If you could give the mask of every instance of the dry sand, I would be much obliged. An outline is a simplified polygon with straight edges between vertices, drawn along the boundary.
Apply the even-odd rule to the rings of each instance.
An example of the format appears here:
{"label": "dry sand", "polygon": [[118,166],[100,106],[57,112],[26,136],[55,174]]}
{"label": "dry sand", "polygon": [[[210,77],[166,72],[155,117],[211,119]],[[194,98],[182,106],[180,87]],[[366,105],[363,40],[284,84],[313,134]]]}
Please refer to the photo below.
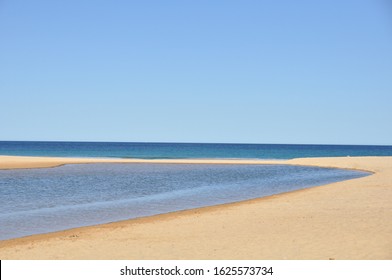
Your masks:
{"label": "dry sand", "polygon": [[[0,259],[392,259],[392,157],[345,157],[343,158],[309,158],[274,162],[281,164],[305,165],[366,170],[373,172],[373,175],[357,179],[241,202],[178,212],[131,220],[15,239],[0,242]],[[0,169],[50,167],[71,163],[112,162],[218,163],[275,163],[271,161],[199,160],[126,160],[15,157],[0,156]]]}

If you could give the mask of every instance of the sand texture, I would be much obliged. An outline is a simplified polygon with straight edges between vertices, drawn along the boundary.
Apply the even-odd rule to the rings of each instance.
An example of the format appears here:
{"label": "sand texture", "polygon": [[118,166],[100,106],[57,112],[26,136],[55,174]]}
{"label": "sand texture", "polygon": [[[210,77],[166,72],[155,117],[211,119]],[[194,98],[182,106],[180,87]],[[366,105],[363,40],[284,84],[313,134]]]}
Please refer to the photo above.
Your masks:
{"label": "sand texture", "polygon": [[[345,168],[372,171],[372,175],[357,179],[247,201],[164,214],[150,217],[81,228],[46,234],[37,235],[0,242],[0,259],[392,259],[392,157],[337,157],[335,158],[309,158],[275,162],[281,164],[288,164]],[[273,163],[272,161],[198,160],[130,160],[51,158],[20,157],[0,156],[0,169],[50,167],[71,163],[112,162],[239,163]]]}

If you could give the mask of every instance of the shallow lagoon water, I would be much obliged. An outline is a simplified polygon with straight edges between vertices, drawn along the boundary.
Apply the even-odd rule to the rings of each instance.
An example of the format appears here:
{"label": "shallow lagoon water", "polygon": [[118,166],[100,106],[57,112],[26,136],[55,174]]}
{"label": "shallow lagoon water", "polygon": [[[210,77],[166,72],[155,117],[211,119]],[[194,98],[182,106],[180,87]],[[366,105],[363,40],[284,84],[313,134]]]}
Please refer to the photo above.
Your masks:
{"label": "shallow lagoon water", "polygon": [[122,220],[206,206],[240,201],[350,179],[366,176],[369,173],[341,169],[280,165],[236,165],[194,164],[145,164],[141,163],[123,164],[73,164],[54,168],[7,170],[0,170],[0,239],[8,239],[18,237]]}

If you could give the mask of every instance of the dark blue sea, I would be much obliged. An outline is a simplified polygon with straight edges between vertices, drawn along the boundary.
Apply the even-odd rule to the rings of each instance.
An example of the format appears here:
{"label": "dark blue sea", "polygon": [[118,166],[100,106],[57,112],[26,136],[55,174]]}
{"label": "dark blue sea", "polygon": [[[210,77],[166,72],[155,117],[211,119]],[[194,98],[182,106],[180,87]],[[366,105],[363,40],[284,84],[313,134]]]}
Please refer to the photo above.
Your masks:
{"label": "dark blue sea", "polygon": [[157,159],[206,158],[222,158],[287,159],[302,157],[322,157],[345,156],[392,156],[392,146],[344,145],[302,145],[280,144],[211,144],[189,143],[157,143],[85,142],[30,142],[8,141],[0,141],[0,155],[43,156],[72,157],[105,157],[128,158]]}

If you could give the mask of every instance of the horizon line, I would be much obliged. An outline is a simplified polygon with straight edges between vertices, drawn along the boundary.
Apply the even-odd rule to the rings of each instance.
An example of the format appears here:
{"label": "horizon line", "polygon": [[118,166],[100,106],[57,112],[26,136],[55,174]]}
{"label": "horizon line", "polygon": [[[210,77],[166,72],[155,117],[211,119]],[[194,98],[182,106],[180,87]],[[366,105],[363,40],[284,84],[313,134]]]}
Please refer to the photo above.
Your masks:
{"label": "horizon line", "polygon": [[0,140],[0,142],[42,142],[63,143],[67,142],[72,143],[124,143],[147,144],[147,143],[154,144],[208,144],[237,145],[310,145],[333,146],[392,146],[392,145],[388,144],[342,144],[308,143],[263,143],[247,142],[249,143],[239,142],[191,142],[183,141],[177,142],[173,141],[102,141],[98,140],[94,141],[88,140]]}

